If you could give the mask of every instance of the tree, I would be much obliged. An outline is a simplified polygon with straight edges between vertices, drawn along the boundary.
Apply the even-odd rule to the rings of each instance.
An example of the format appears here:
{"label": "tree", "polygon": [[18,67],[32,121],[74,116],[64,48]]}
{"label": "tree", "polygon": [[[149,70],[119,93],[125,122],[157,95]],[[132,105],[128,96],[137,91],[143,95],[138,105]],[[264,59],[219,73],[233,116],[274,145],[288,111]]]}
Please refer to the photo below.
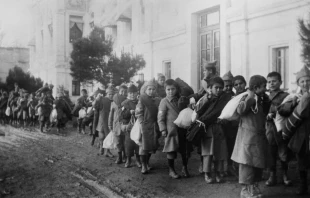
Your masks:
{"label": "tree", "polygon": [[29,92],[34,92],[36,91],[43,86],[43,82],[40,78],[36,78],[33,76],[28,72],[27,73],[22,70],[23,69],[15,65],[15,67],[9,70],[9,73],[6,79],[6,85],[8,90],[13,90],[14,88],[14,84],[15,82],[18,83],[19,87],[24,89],[28,91]]}
{"label": "tree", "polygon": [[134,76],[138,70],[142,69],[145,65],[145,61],[141,55],[134,55],[127,53],[122,53],[120,58],[112,53],[113,49],[111,40],[105,39],[104,35],[104,31],[99,27],[95,27],[88,38],[82,38],[73,43],[73,50],[71,54],[71,59],[70,64],[71,74],[74,79],[83,82],[91,81],[95,80],[105,85],[111,82],[110,81],[111,77],[113,77],[113,84],[118,85],[124,82],[129,82],[130,78]]}
{"label": "tree", "polygon": [[301,42],[302,48],[301,56],[304,63],[309,69],[310,67],[310,24],[305,22],[305,20],[303,19],[298,19],[299,27],[299,34]]}

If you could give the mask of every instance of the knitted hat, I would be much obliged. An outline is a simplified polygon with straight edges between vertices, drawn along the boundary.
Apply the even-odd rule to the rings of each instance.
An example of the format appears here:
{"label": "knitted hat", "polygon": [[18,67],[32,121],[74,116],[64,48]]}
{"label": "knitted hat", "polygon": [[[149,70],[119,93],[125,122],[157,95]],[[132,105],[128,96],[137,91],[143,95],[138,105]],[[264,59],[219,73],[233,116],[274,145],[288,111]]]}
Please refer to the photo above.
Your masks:
{"label": "knitted hat", "polygon": [[224,75],[222,78],[224,81],[233,81],[234,78],[231,72],[232,71],[229,71],[225,74]]}
{"label": "knitted hat", "polygon": [[138,92],[138,90],[136,86],[135,85],[131,85],[128,89],[127,92],[133,93]]}
{"label": "knitted hat", "polygon": [[309,78],[310,76],[310,72],[308,68],[307,69],[305,65],[298,73],[297,71],[296,78],[297,83],[298,82],[300,78],[308,76]]}
{"label": "knitted hat", "polygon": [[157,78],[158,80],[162,78],[166,78],[165,77],[162,73],[158,73],[157,76]]}
{"label": "knitted hat", "polygon": [[204,59],[203,60],[203,64],[202,65],[204,69],[211,69],[216,68],[216,65],[217,61],[216,60],[212,62],[209,62]]}

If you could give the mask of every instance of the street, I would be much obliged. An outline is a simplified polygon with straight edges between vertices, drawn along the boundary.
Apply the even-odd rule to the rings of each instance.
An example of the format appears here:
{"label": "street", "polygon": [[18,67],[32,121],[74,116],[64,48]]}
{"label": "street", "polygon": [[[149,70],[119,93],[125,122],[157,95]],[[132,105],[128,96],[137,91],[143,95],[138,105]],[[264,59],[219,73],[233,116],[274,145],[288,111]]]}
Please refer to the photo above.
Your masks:
{"label": "street", "polygon": [[[18,129],[8,126],[0,125],[0,131],[6,135],[0,137],[0,177],[5,179],[0,185],[1,189],[5,188],[11,193],[5,197],[41,198],[46,197],[140,197],[211,197],[239,197],[240,190],[240,186],[236,177],[230,177],[226,178],[226,182],[221,184],[205,184],[203,175],[198,174],[199,161],[199,157],[195,152],[189,162],[189,170],[192,176],[191,178],[175,180],[169,178],[166,162],[165,154],[159,151],[151,159],[151,166],[155,168],[147,175],[142,175],[139,169],[135,166],[134,159],[131,168],[124,168],[124,164],[118,165],[114,164],[115,158],[107,158],[97,155],[98,148],[90,146],[90,136],[78,134],[70,126],[67,130],[67,137],[54,135],[55,129],[47,134],[40,133],[36,130],[31,132]],[[294,197],[295,187],[284,187],[281,183],[272,188],[267,188],[262,181],[260,185],[263,192],[268,197]],[[289,174],[293,179],[296,185],[295,162],[290,164],[290,170]],[[181,159],[179,157],[176,163],[176,169],[180,174],[181,170]],[[280,181],[280,174],[278,174],[278,181]]]}

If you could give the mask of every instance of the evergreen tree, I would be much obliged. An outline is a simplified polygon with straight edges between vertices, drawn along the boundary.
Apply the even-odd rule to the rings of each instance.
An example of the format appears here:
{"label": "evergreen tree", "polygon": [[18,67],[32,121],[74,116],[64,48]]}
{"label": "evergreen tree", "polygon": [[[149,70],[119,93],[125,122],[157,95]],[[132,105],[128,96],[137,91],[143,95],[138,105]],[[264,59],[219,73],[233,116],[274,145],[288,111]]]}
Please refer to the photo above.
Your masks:
{"label": "evergreen tree", "polygon": [[112,42],[104,37],[104,32],[101,28],[95,27],[88,38],[82,38],[73,43],[73,50],[71,56],[72,61],[70,63],[71,74],[74,79],[83,82],[91,81],[95,80],[105,85],[109,84],[112,75],[113,79],[113,84],[118,85],[124,82],[129,82],[130,78],[134,76],[138,70],[142,69],[145,65],[145,61],[141,55],[134,55],[127,53],[122,53],[121,57],[117,57],[116,55],[112,53]]}
{"label": "evergreen tree", "polygon": [[305,23],[305,20],[303,19],[298,19],[299,27],[299,34],[301,42],[302,48],[301,56],[304,63],[309,69],[310,67],[310,24]]}

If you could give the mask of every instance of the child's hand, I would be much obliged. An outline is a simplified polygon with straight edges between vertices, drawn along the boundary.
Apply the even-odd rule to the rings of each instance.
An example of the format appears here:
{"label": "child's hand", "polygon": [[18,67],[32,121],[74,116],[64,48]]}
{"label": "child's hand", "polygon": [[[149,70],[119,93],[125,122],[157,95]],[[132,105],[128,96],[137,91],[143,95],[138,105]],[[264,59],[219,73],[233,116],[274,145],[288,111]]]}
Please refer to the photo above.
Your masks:
{"label": "child's hand", "polygon": [[163,137],[166,137],[167,135],[167,131],[163,131],[161,132]]}
{"label": "child's hand", "polygon": [[190,98],[190,104],[195,104],[196,102],[194,98],[192,98],[194,97]]}
{"label": "child's hand", "polygon": [[270,113],[268,114],[266,119],[269,121],[273,120],[274,116],[275,117],[273,113]]}

